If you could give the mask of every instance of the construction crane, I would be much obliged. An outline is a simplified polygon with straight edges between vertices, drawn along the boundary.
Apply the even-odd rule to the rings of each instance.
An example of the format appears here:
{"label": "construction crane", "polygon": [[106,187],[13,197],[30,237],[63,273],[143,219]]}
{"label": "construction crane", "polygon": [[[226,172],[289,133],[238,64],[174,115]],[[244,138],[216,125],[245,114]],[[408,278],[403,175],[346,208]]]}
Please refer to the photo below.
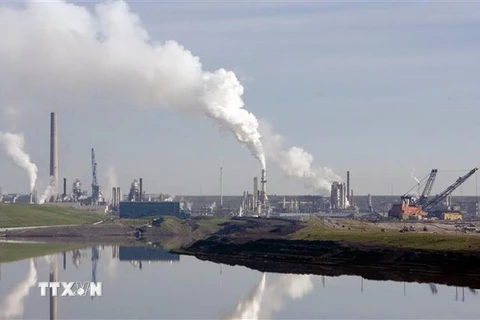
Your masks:
{"label": "construction crane", "polygon": [[[438,170],[436,169],[432,169],[429,175],[425,176],[422,180],[401,197],[401,202],[397,204],[393,204],[389,212],[389,216],[401,219],[415,215],[419,215],[424,216],[427,214],[421,210],[421,206],[427,199],[432,189]],[[423,191],[421,195],[417,200],[416,196],[411,195],[411,191],[416,188],[422,186],[425,180],[426,180]]]}
{"label": "construction crane", "polygon": [[430,194],[434,184],[438,170],[436,169],[432,169],[432,170],[425,185],[424,189],[417,202],[417,204],[423,206],[426,202]]}
{"label": "construction crane", "polygon": [[93,204],[97,204],[99,200],[99,187],[97,179],[97,164],[95,158],[95,152],[93,147],[91,150],[92,171],[92,202]]}
{"label": "construction crane", "polygon": [[413,197],[407,194],[402,196],[400,204],[393,204],[389,212],[389,216],[404,219],[413,216],[426,216],[428,212],[452,193],[456,189],[461,185],[476,172],[479,168],[474,168],[463,176],[458,178],[453,184],[448,187],[441,193],[427,203],[427,200],[433,186],[436,177],[437,169],[432,170],[426,183],[423,191],[418,201],[415,201]]}
{"label": "construction crane", "polygon": [[442,201],[447,197],[456,189],[461,185],[469,178],[479,169],[475,167],[473,169],[463,176],[458,178],[455,182],[425,205],[422,209],[427,212],[430,210]]}

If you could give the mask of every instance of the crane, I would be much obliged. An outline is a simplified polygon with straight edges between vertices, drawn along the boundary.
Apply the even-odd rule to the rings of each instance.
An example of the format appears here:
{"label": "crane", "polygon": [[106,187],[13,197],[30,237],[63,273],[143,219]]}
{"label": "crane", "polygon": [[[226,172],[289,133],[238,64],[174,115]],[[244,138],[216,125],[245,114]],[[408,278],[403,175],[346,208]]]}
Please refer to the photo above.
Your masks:
{"label": "crane", "polygon": [[92,171],[92,203],[96,204],[97,202],[98,204],[99,196],[99,187],[97,179],[97,164],[95,158],[95,152],[93,147],[91,150]]}
{"label": "crane", "polygon": [[465,175],[457,179],[453,184],[446,188],[443,192],[436,196],[428,202],[426,202],[433,186],[438,170],[434,168],[431,172],[425,185],[423,192],[418,201],[415,201],[413,197],[409,195],[402,195],[400,204],[393,204],[389,212],[389,216],[403,219],[412,216],[426,216],[428,211],[434,208],[439,203],[451,194],[456,189],[475,173],[479,169],[475,167]]}
{"label": "crane", "polygon": [[417,202],[417,204],[423,206],[426,202],[430,194],[434,184],[438,170],[436,169],[432,169],[432,170],[425,185],[424,189],[420,197]]}
{"label": "crane", "polygon": [[434,198],[426,204],[422,209],[426,211],[430,210],[447,197],[456,189],[461,185],[469,178],[479,169],[475,167],[466,174],[463,176],[458,178],[457,180],[441,193]]}

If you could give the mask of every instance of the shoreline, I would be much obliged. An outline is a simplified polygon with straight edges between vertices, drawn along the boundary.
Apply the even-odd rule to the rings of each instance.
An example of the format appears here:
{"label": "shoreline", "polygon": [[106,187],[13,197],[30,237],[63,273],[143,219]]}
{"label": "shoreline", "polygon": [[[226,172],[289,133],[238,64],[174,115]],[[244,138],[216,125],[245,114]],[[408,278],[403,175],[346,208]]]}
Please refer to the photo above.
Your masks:
{"label": "shoreline", "polygon": [[[303,273],[333,276],[344,274],[359,275],[366,279],[421,282],[432,282],[480,288],[480,252],[478,248],[480,237],[475,235],[466,236],[425,234],[420,232],[407,234],[370,231],[346,231],[347,227],[340,229],[330,229],[312,224],[289,220],[248,218],[238,219],[195,219],[184,221],[167,217],[160,226],[147,227],[143,238],[139,240],[134,237],[135,230],[141,222],[112,220],[96,224],[15,229],[3,233],[2,239],[85,244],[105,244],[134,246],[155,243],[161,245],[164,249],[173,253],[194,256],[199,259],[231,265],[240,265],[262,271],[289,273]],[[427,248],[404,247],[394,246],[398,241],[409,246],[426,245]],[[452,241],[459,247],[450,246]],[[319,239],[309,238],[316,235]],[[347,221],[339,223],[351,223]]]}

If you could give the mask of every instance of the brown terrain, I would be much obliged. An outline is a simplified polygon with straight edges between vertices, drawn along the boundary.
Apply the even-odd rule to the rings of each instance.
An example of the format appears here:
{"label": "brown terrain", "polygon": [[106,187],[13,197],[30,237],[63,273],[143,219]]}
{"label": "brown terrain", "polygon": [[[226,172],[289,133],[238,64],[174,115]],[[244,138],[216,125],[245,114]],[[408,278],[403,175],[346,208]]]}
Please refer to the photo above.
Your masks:
{"label": "brown terrain", "polygon": [[[275,219],[242,218],[236,219],[215,221],[215,219],[194,219],[182,222],[170,220],[158,226],[143,227],[144,233],[142,239],[135,239],[134,232],[140,225],[111,219],[96,225],[86,225],[32,229],[8,230],[4,236],[17,239],[22,238],[36,239],[44,241],[63,241],[87,243],[134,243],[152,242],[161,244],[164,248],[176,253],[196,256],[197,258],[232,265],[241,265],[262,271],[275,272],[318,274],[332,276],[346,274],[359,275],[367,279],[442,283],[452,285],[480,288],[480,252],[475,250],[432,250],[394,247],[373,241],[366,242],[336,239],[332,241],[326,240],[298,240],[298,232],[302,232],[306,226],[304,222]],[[348,235],[349,230],[361,230],[367,235],[383,229],[392,229],[391,234],[402,235],[399,231],[406,223],[373,223],[350,220],[337,220],[327,219],[321,222],[331,230],[342,229]],[[450,234],[453,240],[459,231],[453,224],[429,223],[427,233]],[[418,231],[424,226],[420,223],[412,223]],[[471,233],[471,237],[478,237],[477,233]],[[417,231],[417,235],[425,234]]]}

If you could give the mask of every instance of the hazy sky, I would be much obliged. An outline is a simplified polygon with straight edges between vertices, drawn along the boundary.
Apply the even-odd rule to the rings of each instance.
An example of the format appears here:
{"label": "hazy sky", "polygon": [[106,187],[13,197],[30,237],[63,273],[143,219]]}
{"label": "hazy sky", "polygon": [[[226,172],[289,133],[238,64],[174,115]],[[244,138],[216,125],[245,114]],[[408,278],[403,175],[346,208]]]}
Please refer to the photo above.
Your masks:
{"label": "hazy sky", "polygon": [[[130,1],[130,10],[138,15],[152,42],[175,40],[200,59],[204,70],[213,71],[222,68],[234,71],[244,87],[245,106],[260,120],[267,120],[284,139],[285,147],[302,146],[315,157],[314,166],[329,167],[344,178],[346,170],[350,170],[355,194],[385,194],[406,192],[415,183],[410,174],[413,166],[418,177],[422,178],[433,168],[444,170],[466,170],[478,165],[480,154],[478,143],[480,111],[480,2],[390,2],[372,1],[284,3],[252,1],[248,3],[187,1],[176,2]],[[186,115],[173,108],[157,108],[128,99],[100,85],[93,92],[43,89],[41,78],[30,78],[27,70],[21,75],[0,73],[0,131],[24,132],[26,148],[39,168],[39,187],[43,189],[48,180],[49,160],[49,111],[57,111],[59,121],[59,177],[67,177],[69,188],[74,179],[79,178],[88,190],[91,182],[90,147],[96,149],[100,182],[107,189],[107,171],[113,166],[119,184],[125,192],[133,178],[143,177],[146,192],[182,194],[219,194],[219,164],[224,166],[224,193],[233,195],[252,188],[252,177],[259,174],[261,168],[257,160],[228,131],[221,131],[211,119]],[[28,192],[28,174],[17,168],[2,151],[0,155],[0,185],[5,192]],[[269,193],[313,194],[300,179],[287,178],[276,165],[267,161]],[[440,172],[434,192],[444,189],[464,172]],[[456,194],[476,194],[476,177],[473,177]],[[92,10],[96,4],[92,1],[75,1],[76,5]],[[47,21],[60,17],[40,12],[38,16]],[[12,106],[20,113],[6,117],[5,109]],[[0,8],[19,7],[17,3],[2,2]],[[58,71],[43,68],[46,78]],[[32,52],[42,54],[42,41]],[[42,6],[52,6],[55,1],[43,1]],[[95,83],[94,75],[85,81]],[[88,69],[88,63],[78,67]]]}

